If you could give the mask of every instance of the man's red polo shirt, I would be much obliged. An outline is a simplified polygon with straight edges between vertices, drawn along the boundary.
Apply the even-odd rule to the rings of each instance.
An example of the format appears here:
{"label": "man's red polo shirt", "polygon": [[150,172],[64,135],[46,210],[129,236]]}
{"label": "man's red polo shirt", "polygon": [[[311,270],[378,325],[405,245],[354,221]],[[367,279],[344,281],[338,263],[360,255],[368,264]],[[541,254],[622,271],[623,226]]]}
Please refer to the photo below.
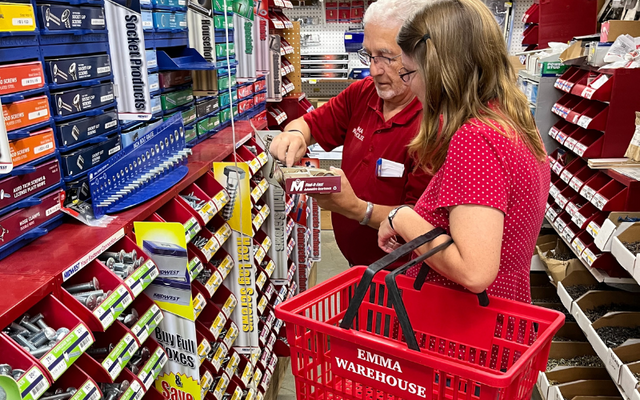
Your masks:
{"label": "man's red polo shirt", "polygon": [[[390,120],[385,122],[383,114],[383,101],[377,94],[372,77],[351,84],[347,89],[318,109],[304,116],[304,119],[310,127],[312,136],[325,151],[330,151],[344,144],[342,167],[355,193],[360,199],[382,205],[394,206],[404,204],[415,204],[427,187],[430,177],[420,170],[416,170],[414,161],[408,153],[407,146],[419,131],[422,115],[422,107],[418,99],[414,100]],[[364,226],[339,214],[332,213],[332,221],[337,243],[341,251],[349,262],[354,265],[368,265],[386,255],[377,245],[377,230]],[[376,163],[381,158],[405,165],[405,170],[402,178],[376,177]]]}

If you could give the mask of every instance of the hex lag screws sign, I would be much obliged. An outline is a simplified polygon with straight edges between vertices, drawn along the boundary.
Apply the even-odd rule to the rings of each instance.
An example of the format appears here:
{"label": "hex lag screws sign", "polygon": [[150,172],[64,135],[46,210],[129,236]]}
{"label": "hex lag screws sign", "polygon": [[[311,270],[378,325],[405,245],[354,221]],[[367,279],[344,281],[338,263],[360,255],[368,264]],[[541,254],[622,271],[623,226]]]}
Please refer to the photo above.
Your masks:
{"label": "hex lag screws sign", "polygon": [[252,287],[251,276],[252,272],[251,257],[252,252],[250,247],[251,243],[251,237],[242,237],[237,238],[237,243],[239,263],[239,271],[238,284],[240,287],[241,294],[242,324],[242,328],[243,332],[254,332],[254,322],[253,297],[255,293]]}

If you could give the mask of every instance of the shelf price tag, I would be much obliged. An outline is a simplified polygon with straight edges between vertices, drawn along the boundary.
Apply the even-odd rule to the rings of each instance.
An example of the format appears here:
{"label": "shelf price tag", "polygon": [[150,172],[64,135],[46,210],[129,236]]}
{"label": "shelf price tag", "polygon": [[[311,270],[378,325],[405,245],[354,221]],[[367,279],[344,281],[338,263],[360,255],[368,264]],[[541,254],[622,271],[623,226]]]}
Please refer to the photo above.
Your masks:
{"label": "shelf price tag", "polygon": [[260,162],[256,157],[249,162],[249,166],[252,173],[253,174],[255,174],[260,168],[261,167]]}
{"label": "shelf price tag", "polygon": [[199,292],[193,300],[193,307],[196,320],[197,319],[204,308],[206,303],[206,298],[205,300],[204,296],[200,293]]}
{"label": "shelf price tag", "polygon": [[220,286],[222,284],[223,280],[218,271],[215,271],[206,283],[204,288],[206,288],[210,298],[212,297]]}
{"label": "shelf price tag", "polygon": [[102,363],[102,365],[105,369],[111,378],[115,380],[120,374],[123,369],[138,349],[138,345],[132,334],[127,333],[109,354],[106,359]]}
{"label": "shelf price tag", "polygon": [[91,380],[87,380],[69,400],[98,400],[102,397],[96,386]]}
{"label": "shelf price tag", "polygon": [[204,204],[204,205],[198,212],[202,219],[204,220],[205,224],[209,222],[217,212],[218,211],[213,201],[210,201]]}
{"label": "shelf price tag", "polygon": [[583,183],[580,179],[575,176],[574,176],[569,183],[570,187],[574,189],[577,192],[579,192],[583,184]]}
{"label": "shelf price tag", "polygon": [[253,220],[253,225],[256,230],[259,230],[262,225],[264,221],[262,214],[263,213],[258,213]]}
{"label": "shelf price tag", "polygon": [[133,381],[123,395],[118,400],[140,400],[144,396],[145,392],[142,387],[138,381]]}
{"label": "shelf price tag", "polygon": [[269,277],[271,277],[275,269],[275,264],[273,261],[269,261],[268,265],[264,268]]}
{"label": "shelf price tag", "polygon": [[586,229],[589,234],[593,237],[596,238],[599,232],[600,228],[595,221],[591,221],[588,225]]}
{"label": "shelf price tag", "polygon": [[220,332],[221,332],[225,325],[227,320],[226,316],[222,313],[218,313],[218,314],[214,320],[209,330],[213,334],[216,339],[220,336]]}
{"label": "shelf price tag", "polygon": [[594,93],[595,93],[595,89],[594,89],[590,87],[586,87],[583,91],[582,90],[581,97],[588,99],[591,99]]}
{"label": "shelf price tag", "polygon": [[229,377],[224,374],[222,374],[213,392],[214,398],[218,400],[223,400],[223,395],[224,395],[227,388],[230,380]]}
{"label": "shelf price tag", "polygon": [[[267,154],[263,151],[258,155],[258,159],[260,162],[263,167],[268,161],[268,157]],[[264,180],[265,182],[267,181],[265,180]]]}
{"label": "shelf price tag", "polygon": [[272,242],[269,236],[266,236],[265,239],[262,244],[262,248],[263,248],[265,252],[268,252],[272,244]]}
{"label": "shelf price tag", "polygon": [[164,317],[163,313],[157,305],[153,304],[143,315],[131,329],[133,333],[138,339],[140,343],[144,343],[146,340],[158,325],[162,321]]}
{"label": "shelf price tag", "polygon": [[575,214],[573,215],[572,220],[579,228],[582,228],[583,226],[586,222],[586,217],[583,216],[580,212],[576,210]]}
{"label": "shelf price tag", "polygon": [[596,261],[597,257],[590,249],[587,248],[583,250],[582,256],[585,261],[586,261],[589,266],[592,266],[595,261]]}
{"label": "shelf price tag", "polygon": [[80,356],[83,353],[93,344],[94,340],[91,334],[84,324],[80,324],[72,331],[68,334],[52,349],[40,361],[56,381]]}
{"label": "shelf price tag", "polygon": [[147,391],[148,390],[162,370],[168,359],[164,350],[160,347],[158,347],[139,373],[138,376],[145,387]]}
{"label": "shelf price tag", "polygon": [[234,267],[234,263],[232,258],[228,255],[227,255],[220,264],[217,268],[218,271],[222,277],[223,281],[224,281],[233,268]]}
{"label": "shelf price tag", "polygon": [[566,223],[560,218],[556,218],[556,219],[553,223],[554,225],[557,229],[560,234],[564,229],[566,227]]}
{"label": "shelf price tag", "polygon": [[556,137],[556,139],[560,144],[564,144],[565,140],[566,140],[567,136],[565,133],[561,132],[559,132]]}
{"label": "shelf price tag", "polygon": [[593,119],[587,116],[581,116],[578,121],[577,124],[581,127],[585,129],[589,129],[588,128]]}
{"label": "shelf price tag", "polygon": [[222,210],[223,207],[228,203],[230,199],[228,193],[224,190],[222,190],[212,198],[212,201],[216,207],[218,211]]}
{"label": "shelf price tag", "polygon": [[282,0],[274,0],[273,3],[274,1],[275,6],[280,7],[285,7],[285,6]]}
{"label": "shelf price tag", "polygon": [[264,311],[268,303],[267,297],[263,295],[260,300],[257,307],[259,311],[259,312],[261,315]]}
{"label": "shelf price tag", "polygon": [[572,246],[575,250],[578,255],[581,255],[584,250],[585,246],[583,242],[578,238],[575,238],[572,243]]}
{"label": "shelf price tag", "polygon": [[190,242],[201,229],[201,228],[195,217],[191,217],[190,219],[183,224],[185,231],[186,235],[185,233],[187,243]]}
{"label": "shelf price tag", "polygon": [[231,348],[232,346],[239,334],[239,330],[236,324],[232,322],[231,322],[230,326],[222,342],[227,348]]}
{"label": "shelf price tag", "polygon": [[260,264],[261,264],[264,259],[264,257],[267,255],[262,247],[259,247],[255,255],[255,259],[259,265]]}
{"label": "shelf price tag", "polygon": [[232,231],[230,225],[226,223],[223,225],[216,231],[215,236],[220,244],[221,245],[223,245],[230,236]]}
{"label": "shelf price tag", "polygon": [[205,372],[202,376],[200,381],[201,391],[201,398],[204,399],[206,393],[209,389],[213,381],[213,377],[211,375],[209,371],[205,371]]}
{"label": "shelf price tag", "polygon": [[257,279],[256,280],[256,287],[261,291],[266,281],[267,277],[264,272],[261,272]]}
{"label": "shelf price tag", "polygon": [[591,203],[597,207],[601,212],[609,200],[605,198],[605,197],[598,193],[596,193],[591,200]]}
{"label": "shelf price tag", "polygon": [[204,268],[204,267],[200,260],[196,257],[194,257],[189,263],[188,267],[191,280],[191,281],[195,280],[197,276],[201,273]]}
{"label": "shelf price tag", "polygon": [[553,167],[553,171],[559,176],[561,173],[564,167],[560,162],[556,162]]}
{"label": "shelf price tag", "polygon": [[[253,373],[253,367],[251,363],[247,362],[243,371],[241,375],[241,380],[246,387],[249,384],[251,377]],[[247,394],[247,400],[249,395],[250,394]],[[254,389],[250,389],[251,391]]]}
{"label": "shelf price tag", "polygon": [[573,150],[578,156],[582,157],[586,151],[588,147],[585,145],[581,143],[576,143]]}
{"label": "shelf price tag", "polygon": [[575,214],[577,213],[577,208],[573,202],[568,202],[566,206],[565,210],[572,218],[573,219]]}
{"label": "shelf price tag", "polygon": [[219,241],[215,238],[215,234],[205,245],[202,249],[202,253],[204,254],[207,261],[211,260],[211,259],[215,253],[219,250],[220,246]]}
{"label": "shelf price tag", "polygon": [[144,289],[146,289],[149,285],[159,274],[158,268],[152,260],[148,260],[147,262],[140,267],[129,277],[125,281],[126,285],[130,288],[136,298]]}
{"label": "shelf price tag", "polygon": [[560,192],[560,191],[553,183],[551,183],[549,191],[550,194],[555,200]]}
{"label": "shelf price tag", "polygon": [[556,127],[552,127],[549,131],[548,135],[554,139],[556,139],[558,132],[559,132],[557,128]]}
{"label": "shelf price tag", "polygon": [[49,382],[40,369],[35,365],[27,371],[17,382],[20,395],[22,400],[36,400],[42,396],[42,395],[50,386]]}
{"label": "shelf price tag", "polygon": [[237,300],[235,296],[231,293],[229,297],[226,301],[221,310],[227,317],[228,318],[230,318],[232,313],[235,308],[237,304]]}
{"label": "shelf price tag", "polygon": [[573,151],[576,143],[578,141],[573,138],[570,137],[566,139],[564,145],[569,149]]}
{"label": "shelf price tag", "polygon": [[251,196],[254,202],[257,202],[258,200],[261,196],[262,195],[261,190],[259,186],[256,186],[251,192]]}
{"label": "shelf price tag", "polygon": [[266,219],[270,214],[270,208],[266,205],[265,204],[260,212],[262,215],[263,213],[263,219],[267,220]]}
{"label": "shelf price tag", "polygon": [[560,207],[564,209],[568,201],[562,194],[558,194],[556,198],[556,202]]}
{"label": "shelf price tag", "polygon": [[590,201],[591,201],[593,197],[596,193],[597,192],[588,186],[586,185],[581,189],[580,193],[584,198]]}
{"label": "shelf price tag", "polygon": [[132,301],[131,295],[124,285],[119,285],[114,291],[97,309],[93,311],[94,316],[99,320],[104,330],[106,330],[129,305]]}
{"label": "shelf price tag", "polygon": [[234,376],[239,364],[240,360],[239,356],[235,351],[227,363],[227,365],[224,372],[228,375],[230,376]]}
{"label": "shelf price tag", "polygon": [[211,346],[207,339],[203,339],[201,343],[199,345],[197,349],[197,353],[199,357],[199,365],[201,365],[203,361],[204,361],[211,350]]}
{"label": "shelf price tag", "polygon": [[219,372],[220,369],[223,361],[228,352],[227,348],[223,345],[219,345],[215,353],[210,362],[215,368],[216,372]]}
{"label": "shelf price tag", "polygon": [[564,182],[568,184],[571,180],[573,176],[571,172],[565,169],[561,174],[561,178]]}

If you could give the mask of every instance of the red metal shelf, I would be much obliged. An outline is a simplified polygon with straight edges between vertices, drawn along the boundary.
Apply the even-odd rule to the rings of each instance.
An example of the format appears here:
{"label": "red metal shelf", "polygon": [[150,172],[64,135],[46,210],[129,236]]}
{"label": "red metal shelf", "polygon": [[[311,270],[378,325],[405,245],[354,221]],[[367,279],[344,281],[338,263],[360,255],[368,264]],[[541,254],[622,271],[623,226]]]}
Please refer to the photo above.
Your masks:
{"label": "red metal shelf", "polygon": [[523,45],[528,44],[538,44],[538,48],[547,48],[549,42],[569,42],[573,37],[591,34],[597,31],[596,21],[598,4],[597,0],[536,0],[535,4],[525,13],[522,22],[530,24],[536,24],[537,29],[535,42],[530,39],[525,35],[523,41]]}

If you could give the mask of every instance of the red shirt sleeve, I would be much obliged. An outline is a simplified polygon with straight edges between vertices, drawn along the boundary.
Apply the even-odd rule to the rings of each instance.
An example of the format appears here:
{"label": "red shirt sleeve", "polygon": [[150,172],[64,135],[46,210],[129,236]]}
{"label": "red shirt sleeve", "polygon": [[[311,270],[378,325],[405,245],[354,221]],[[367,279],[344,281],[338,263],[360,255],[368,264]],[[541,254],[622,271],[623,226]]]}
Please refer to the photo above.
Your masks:
{"label": "red shirt sleeve", "polygon": [[[451,141],[446,160],[442,168],[442,179],[436,207],[442,208],[460,205],[470,204],[487,206],[498,209],[506,213],[511,183],[510,171],[501,153],[499,146],[494,143],[486,131],[492,128],[484,126],[480,128],[468,123],[457,131]],[[493,135],[499,133],[493,131]]]}
{"label": "red shirt sleeve", "polygon": [[330,99],[328,103],[309,113],[304,115],[304,119],[310,128],[311,134],[317,143],[326,151],[330,151],[344,144],[349,122],[352,116],[353,102],[358,101],[351,93],[360,93],[364,83],[364,80],[353,83],[349,87],[336,96]]}

